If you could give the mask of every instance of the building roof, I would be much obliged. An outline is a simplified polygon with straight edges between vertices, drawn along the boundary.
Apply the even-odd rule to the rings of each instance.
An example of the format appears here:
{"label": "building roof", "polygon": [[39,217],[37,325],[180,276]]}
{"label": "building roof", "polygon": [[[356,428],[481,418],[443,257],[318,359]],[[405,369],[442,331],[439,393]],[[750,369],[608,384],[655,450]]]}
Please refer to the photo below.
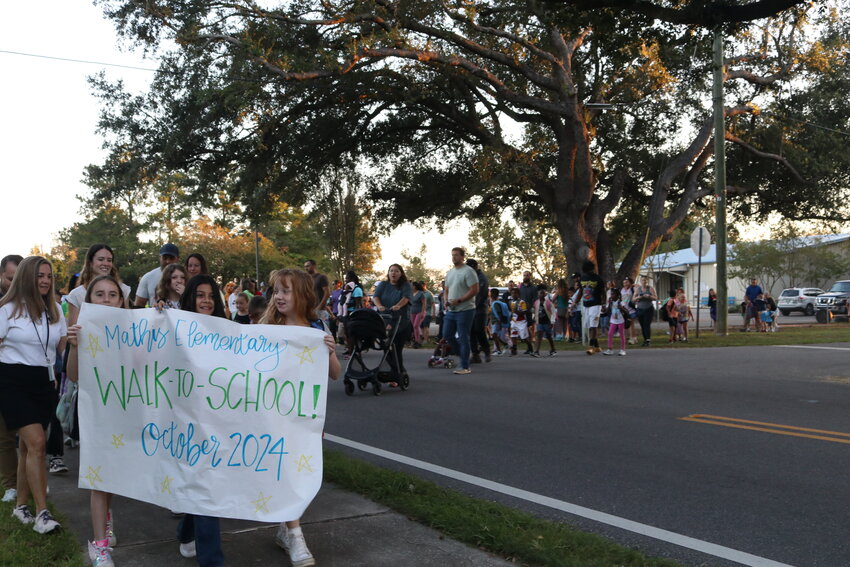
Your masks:
{"label": "building roof", "polygon": [[[641,267],[642,272],[652,269],[658,271],[664,270],[681,271],[688,266],[699,264],[699,259],[692,249],[688,248],[647,257]],[[850,233],[809,236],[799,237],[801,247],[809,247],[836,243],[850,240]],[[702,264],[711,264],[716,263],[716,244],[711,244],[708,253],[702,257]],[[727,245],[727,256],[732,259],[733,255],[734,245]]]}

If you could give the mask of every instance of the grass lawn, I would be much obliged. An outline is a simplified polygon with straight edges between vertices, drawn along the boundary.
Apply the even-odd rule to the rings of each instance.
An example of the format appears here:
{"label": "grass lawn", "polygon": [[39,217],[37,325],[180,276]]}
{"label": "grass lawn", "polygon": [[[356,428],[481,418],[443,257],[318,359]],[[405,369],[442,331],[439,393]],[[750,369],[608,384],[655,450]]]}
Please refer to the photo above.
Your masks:
{"label": "grass lawn", "polygon": [[675,567],[680,564],[670,560],[647,557],[638,551],[615,544],[599,536],[579,531],[565,524],[546,521],[502,505],[470,497],[407,474],[388,470],[354,459],[338,452],[326,450],[324,468],[325,479],[345,489],[356,492],[406,515],[415,521],[438,530],[450,538],[467,543],[526,566],[578,567]]}
{"label": "grass lawn", "polygon": [[[60,530],[51,534],[41,535],[32,530],[32,526],[25,526],[11,515],[14,503],[0,503],[0,566],[17,567],[85,567],[84,559],[74,535],[69,530]],[[61,524],[67,524],[51,505],[51,511]]]}
{"label": "grass lawn", "polygon": [[[844,322],[809,326],[781,326],[776,333],[740,332],[738,328],[732,328],[727,336],[717,336],[712,330],[700,329],[700,337],[696,339],[694,331],[690,329],[688,342],[668,343],[668,336],[654,329],[650,348],[654,349],[754,346],[811,344],[845,342],[850,342],[850,325]],[[559,350],[583,350],[587,348],[579,344],[557,342],[556,345]],[[641,347],[640,330],[638,326],[637,335],[639,341],[638,345],[628,345],[627,349],[644,350],[648,347]],[[602,337],[599,342],[603,350],[607,345],[607,338]],[[614,340],[614,347],[619,348],[619,337]],[[544,341],[541,352],[547,347]]]}

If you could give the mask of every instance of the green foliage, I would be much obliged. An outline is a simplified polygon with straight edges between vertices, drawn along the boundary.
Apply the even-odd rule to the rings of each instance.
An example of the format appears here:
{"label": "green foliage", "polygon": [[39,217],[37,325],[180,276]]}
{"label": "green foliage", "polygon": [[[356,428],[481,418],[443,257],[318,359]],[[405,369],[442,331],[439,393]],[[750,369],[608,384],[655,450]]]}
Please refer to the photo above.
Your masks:
{"label": "green foliage", "polygon": [[846,244],[838,248],[834,245],[825,245],[819,237],[802,237],[793,229],[783,227],[774,233],[774,239],[755,242],[738,242],[733,247],[733,258],[728,268],[729,277],[745,280],[756,277],[765,289],[773,289],[777,286],[788,287],[806,286],[823,287],[850,271],[850,258]]}
{"label": "green foliage", "polygon": [[[315,204],[322,172],[363,160],[377,173],[370,193],[376,217],[393,221],[431,219],[437,224],[459,216],[498,218],[506,208],[556,226],[569,263],[594,258],[613,274],[615,250],[625,258],[620,272],[634,273],[644,246],[647,254],[672,236],[693,205],[711,195],[709,117],[711,34],[703,29],[654,21],[642,13],[508,0],[460,2],[363,1],[356,4],[305,0],[264,9],[246,1],[217,5],[180,0],[159,11],[129,0],[104,0],[101,4],[126,38],[161,51],[161,67],[150,92],[134,98],[101,77],[92,81],[104,107],[100,128],[110,138],[110,162],[123,187],[180,171],[191,180],[186,189],[193,200],[208,208],[221,190],[252,219],[260,219],[281,201],[297,206]],[[835,139],[800,127],[778,128],[773,122],[799,106],[805,121],[821,122],[824,115],[846,124],[846,62],[844,14],[800,5],[771,20],[736,29],[727,54],[730,149],[728,163],[732,212],[742,218],[770,210],[794,217],[848,218],[838,203],[847,202],[848,154]],[[611,215],[624,214],[623,223],[609,222]],[[594,103],[615,105],[602,112]],[[122,174],[126,163],[137,170]]]}
{"label": "green foliage", "polygon": [[377,226],[373,219],[370,205],[358,195],[362,190],[362,178],[355,173],[334,168],[326,171],[319,186],[317,200],[309,216],[310,224],[316,227],[323,245],[324,257],[329,269],[329,273],[342,281],[345,272],[352,269],[357,273],[370,271],[380,255]]}
{"label": "green foliage", "polygon": [[423,242],[417,252],[412,252],[406,249],[401,252],[401,255],[404,260],[404,266],[405,274],[410,281],[424,281],[428,290],[439,290],[446,273],[439,270],[426,268],[425,259],[427,252],[427,245]]}
{"label": "green foliage", "polygon": [[[479,266],[488,276],[492,284],[505,283],[508,278],[527,270],[531,271],[535,281],[545,283],[551,287],[555,286],[558,280],[569,275],[561,239],[556,230],[547,223],[530,218],[521,218],[517,221],[503,218],[497,219],[484,218],[474,223],[470,236],[472,254],[479,262]],[[573,271],[580,271],[577,266]]]}
{"label": "green foliage", "polygon": [[157,264],[159,245],[155,243],[142,243],[139,238],[145,227],[133,220],[128,210],[107,204],[102,209],[86,210],[86,219],[60,231],[58,238],[60,245],[54,249],[58,255],[66,265],[68,274],[82,271],[86,252],[91,245],[98,243],[107,243],[113,250],[115,264],[123,281],[134,288],[143,274]]}

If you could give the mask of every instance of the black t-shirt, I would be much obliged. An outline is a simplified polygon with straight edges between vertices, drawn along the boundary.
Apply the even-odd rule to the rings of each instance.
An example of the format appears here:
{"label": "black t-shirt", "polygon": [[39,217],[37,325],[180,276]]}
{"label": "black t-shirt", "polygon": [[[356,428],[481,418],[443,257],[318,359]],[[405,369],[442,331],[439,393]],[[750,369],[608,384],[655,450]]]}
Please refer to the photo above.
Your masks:
{"label": "black t-shirt", "polygon": [[522,283],[519,287],[520,291],[520,295],[521,299],[525,301],[530,308],[538,298],[538,293],[537,286],[533,284],[528,284]]}
{"label": "black t-shirt", "polygon": [[486,314],[489,309],[488,303],[489,293],[489,282],[487,277],[481,270],[476,270],[478,278],[479,290],[476,296],[476,312]]}
{"label": "black t-shirt", "polygon": [[234,317],[232,321],[242,324],[250,324],[250,316],[246,314],[247,315],[241,315],[237,313]]}
{"label": "black t-shirt", "polygon": [[581,275],[582,296],[583,306],[588,307],[602,305],[605,295],[605,283],[600,276],[595,273],[586,273]]}
{"label": "black t-shirt", "polygon": [[552,323],[547,312],[545,308],[545,299],[539,299],[540,303],[537,315],[538,319],[537,322],[538,324],[547,325]]}

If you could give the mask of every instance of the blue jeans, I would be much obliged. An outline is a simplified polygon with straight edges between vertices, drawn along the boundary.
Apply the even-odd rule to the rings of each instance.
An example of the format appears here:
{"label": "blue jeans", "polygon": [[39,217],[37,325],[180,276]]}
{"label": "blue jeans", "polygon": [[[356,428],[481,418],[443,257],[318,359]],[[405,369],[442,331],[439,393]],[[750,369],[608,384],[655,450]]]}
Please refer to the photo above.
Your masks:
{"label": "blue jeans", "polygon": [[182,544],[195,540],[197,554],[196,558],[197,564],[201,567],[224,567],[224,557],[221,547],[221,540],[219,522],[219,518],[214,517],[186,514],[178,526],[178,539]]}
{"label": "blue jeans", "polygon": [[464,369],[469,369],[470,349],[470,333],[475,310],[471,309],[463,311],[447,311],[444,317],[443,337],[447,339],[453,350],[458,353],[460,360],[460,367]]}

